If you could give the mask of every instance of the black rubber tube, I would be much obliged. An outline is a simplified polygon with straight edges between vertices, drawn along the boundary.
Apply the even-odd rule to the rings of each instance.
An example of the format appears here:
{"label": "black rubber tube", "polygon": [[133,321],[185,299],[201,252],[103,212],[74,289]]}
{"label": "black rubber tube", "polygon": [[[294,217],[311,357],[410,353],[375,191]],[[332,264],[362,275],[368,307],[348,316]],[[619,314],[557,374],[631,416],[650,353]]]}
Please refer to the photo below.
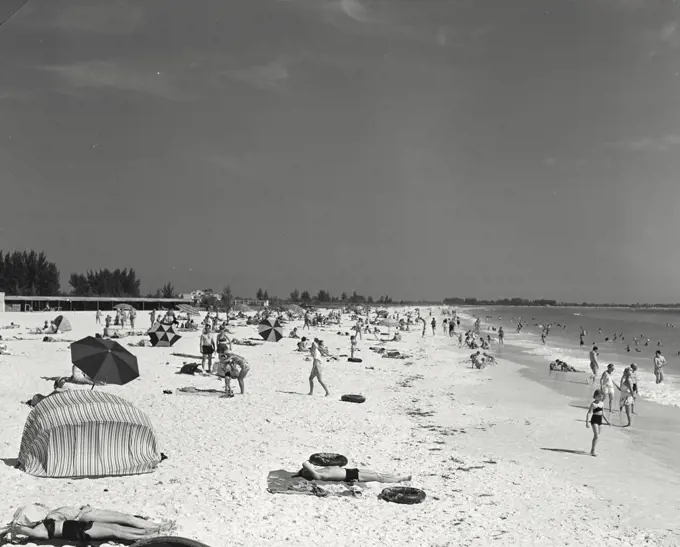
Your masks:
{"label": "black rubber tube", "polygon": [[360,358],[351,358],[351,357],[347,359],[348,362],[361,363],[362,361],[362,359]]}
{"label": "black rubber tube", "polygon": [[309,461],[314,465],[322,467],[343,467],[347,465],[348,459],[344,456],[340,454],[330,453],[316,453],[309,456]]}
{"label": "black rubber tube", "polygon": [[422,490],[411,487],[400,487],[391,487],[383,489],[383,490],[379,496],[379,498],[389,502],[404,504],[418,504],[423,502],[426,498],[426,493]]}
{"label": "black rubber tube", "polygon": [[341,400],[346,402],[361,403],[365,402],[367,400],[364,396],[356,394],[346,394],[341,396]]}

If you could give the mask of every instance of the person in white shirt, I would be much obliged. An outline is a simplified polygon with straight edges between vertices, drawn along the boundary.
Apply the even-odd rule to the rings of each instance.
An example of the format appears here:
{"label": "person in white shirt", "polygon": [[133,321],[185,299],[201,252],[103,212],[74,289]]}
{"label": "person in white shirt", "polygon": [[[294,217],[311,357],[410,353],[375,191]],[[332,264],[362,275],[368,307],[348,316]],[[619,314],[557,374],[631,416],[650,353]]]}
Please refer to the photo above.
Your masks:
{"label": "person in white shirt", "polygon": [[309,384],[310,388],[309,395],[313,395],[314,387],[314,378],[317,378],[319,383],[323,388],[327,396],[331,395],[323,379],[322,355],[322,351],[320,348],[320,341],[315,337],[310,349],[310,353],[313,359],[313,363],[309,378]]}
{"label": "person in white shirt", "polygon": [[665,366],[666,362],[665,358],[662,355],[660,350],[656,350],[654,360],[654,372],[656,379],[656,384],[662,383],[664,379],[663,368]]}
{"label": "person in white shirt", "polygon": [[603,373],[600,379],[600,388],[602,393],[609,401],[609,412],[611,415],[613,401],[615,392],[615,388],[618,388],[614,382],[612,376],[615,368],[613,364],[609,364],[607,368]]}

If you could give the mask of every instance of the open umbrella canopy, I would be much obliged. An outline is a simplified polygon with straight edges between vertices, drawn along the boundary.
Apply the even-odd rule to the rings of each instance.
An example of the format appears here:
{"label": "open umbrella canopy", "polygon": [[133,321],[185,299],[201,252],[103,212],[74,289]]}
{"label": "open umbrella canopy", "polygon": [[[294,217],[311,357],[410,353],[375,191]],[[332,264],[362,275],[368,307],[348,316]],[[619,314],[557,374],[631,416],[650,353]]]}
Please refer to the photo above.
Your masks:
{"label": "open umbrella canopy", "polygon": [[377,323],[381,326],[391,327],[395,327],[399,325],[398,321],[394,319],[383,319]]}
{"label": "open umbrella canopy", "polygon": [[292,313],[300,315],[304,315],[305,311],[302,307],[296,304],[291,304],[287,306],[288,311]]}
{"label": "open umbrella canopy", "polygon": [[264,340],[269,341],[277,342],[283,338],[283,332],[282,327],[278,319],[271,318],[273,319],[265,319],[261,321],[258,325],[258,331],[260,335]]}
{"label": "open umbrella canopy", "polygon": [[132,305],[124,303],[122,303],[115,306],[114,305],[114,309],[121,310],[126,310],[126,311],[135,309]]}
{"label": "open umbrella canopy", "polygon": [[149,335],[152,346],[157,347],[171,347],[175,342],[181,338],[174,329],[172,325],[165,324],[157,322],[147,332]]}
{"label": "open umbrella canopy", "polygon": [[200,310],[192,306],[184,304],[178,304],[177,307],[180,311],[185,313],[190,316],[199,316],[200,314]]}
{"label": "open umbrella canopy", "polygon": [[64,332],[72,331],[72,327],[70,323],[63,315],[59,315],[54,319],[53,323],[59,331]]}
{"label": "open umbrella canopy", "polygon": [[121,345],[113,340],[89,336],[71,344],[72,363],[95,382],[103,382],[109,384],[123,385],[139,377],[137,358]]}

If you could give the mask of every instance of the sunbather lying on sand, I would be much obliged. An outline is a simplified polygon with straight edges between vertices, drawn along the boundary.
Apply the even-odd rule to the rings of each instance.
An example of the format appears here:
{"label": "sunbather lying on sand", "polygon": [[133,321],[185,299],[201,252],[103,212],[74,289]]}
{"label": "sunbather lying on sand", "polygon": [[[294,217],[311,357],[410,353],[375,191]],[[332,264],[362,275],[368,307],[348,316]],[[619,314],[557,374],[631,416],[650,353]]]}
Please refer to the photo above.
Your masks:
{"label": "sunbather lying on sand", "polygon": [[1,326],[0,329],[13,329],[20,328],[20,325],[16,324],[13,322],[11,322],[10,325],[5,326]]}
{"label": "sunbather lying on sand", "polygon": [[89,506],[68,506],[52,510],[40,504],[32,504],[21,508],[16,512],[11,523],[1,530],[0,540],[9,532],[14,542],[20,536],[40,540],[64,539],[76,542],[89,542],[93,540],[112,540],[135,541],[170,534],[174,528],[174,522],[170,521],[159,523],[154,523],[142,518],[118,512],[95,509]]}
{"label": "sunbather lying on sand", "polygon": [[231,340],[232,345],[249,346],[258,346],[262,344],[260,343],[248,340],[240,340],[235,338]]}
{"label": "sunbather lying on sand", "polygon": [[382,473],[367,469],[357,469],[337,467],[316,467],[308,461],[302,462],[302,467],[296,476],[300,476],[308,480],[321,480],[326,481],[349,482],[355,481],[364,482],[397,483],[411,480],[411,476]]}

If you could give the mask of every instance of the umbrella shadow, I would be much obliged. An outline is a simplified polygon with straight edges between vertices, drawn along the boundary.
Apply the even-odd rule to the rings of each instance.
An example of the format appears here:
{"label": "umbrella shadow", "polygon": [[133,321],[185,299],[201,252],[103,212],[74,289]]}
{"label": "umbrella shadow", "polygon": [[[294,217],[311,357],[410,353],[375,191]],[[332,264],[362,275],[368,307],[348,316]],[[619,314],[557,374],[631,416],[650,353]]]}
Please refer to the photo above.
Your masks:
{"label": "umbrella shadow", "polygon": [[581,450],[566,449],[558,448],[550,448],[543,447],[541,450],[554,452],[571,454],[578,455],[590,455],[589,452]]}
{"label": "umbrella shadow", "polygon": [[308,396],[308,394],[306,393],[290,391],[278,390],[276,390],[276,392],[286,394],[295,395],[299,395]]}
{"label": "umbrella shadow", "polygon": [[9,467],[13,468],[17,468],[18,464],[19,463],[17,458],[1,458],[2,462]]}

